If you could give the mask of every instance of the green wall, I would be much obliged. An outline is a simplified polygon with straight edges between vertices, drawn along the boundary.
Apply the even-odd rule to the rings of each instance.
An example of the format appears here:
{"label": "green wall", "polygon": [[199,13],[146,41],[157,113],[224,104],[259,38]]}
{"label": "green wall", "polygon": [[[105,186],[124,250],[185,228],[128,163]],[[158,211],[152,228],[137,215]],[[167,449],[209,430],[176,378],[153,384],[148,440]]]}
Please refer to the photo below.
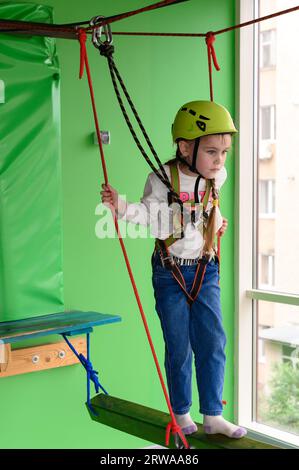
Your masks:
{"label": "green wall", "polygon": [[[61,70],[62,146],[65,308],[70,309],[94,310],[105,313],[120,314],[123,319],[122,323],[97,328],[92,336],[92,354],[94,366],[100,371],[100,380],[112,395],[166,411],[166,407],[117,238],[99,240],[95,234],[95,226],[99,218],[96,214],[103,178],[98,149],[92,142],[93,124],[86,79],[78,81],[79,47],[76,41],[58,39],[57,46]],[[0,414],[3,425],[0,442],[1,448],[136,448],[146,446],[147,442],[131,437],[90,421],[84,405],[85,395],[85,379],[83,371],[79,365],[4,379],[0,383]],[[184,102],[194,99],[209,99],[207,57],[204,39],[114,37],[115,59],[162,161],[166,161],[175,152],[171,142],[170,126],[177,108]],[[110,183],[134,202],[139,200],[149,168],[137,151],[127,130],[116,101],[109,78],[106,60],[89,44],[89,54],[95,85],[95,92],[100,113],[100,126],[111,131],[112,138],[111,145],[105,148]],[[113,26],[113,30],[200,32],[219,29],[234,24],[234,0],[191,0],[185,4],[174,6],[125,20]],[[230,154],[227,159],[228,179],[221,192],[221,207],[223,215],[229,219],[229,228],[222,241],[221,276],[222,300],[224,323],[228,339],[226,350],[227,358],[224,398],[228,402],[223,415],[228,419],[233,419],[233,314],[234,310],[233,271],[233,233],[234,155]],[[151,278],[150,258],[153,247],[153,239],[126,239],[125,242],[160,361],[163,367],[164,349],[159,322],[155,312]],[[111,1],[86,0],[80,3],[63,0],[50,0],[45,3],[54,7],[54,17],[57,23],[85,20],[99,14],[110,15],[136,8],[149,3],[141,0]],[[215,48],[222,71],[214,73],[214,100],[224,105],[234,114],[234,33],[230,32],[217,37]],[[199,421],[197,390],[194,376],[193,418]]]}

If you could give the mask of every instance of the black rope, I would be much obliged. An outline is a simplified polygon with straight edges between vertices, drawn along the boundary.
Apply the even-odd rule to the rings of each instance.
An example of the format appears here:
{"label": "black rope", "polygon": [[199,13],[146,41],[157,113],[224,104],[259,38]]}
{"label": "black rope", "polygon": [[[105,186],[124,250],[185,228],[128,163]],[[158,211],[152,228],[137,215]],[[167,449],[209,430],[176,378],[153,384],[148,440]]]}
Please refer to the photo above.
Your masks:
{"label": "black rope", "polygon": [[111,58],[111,63],[112,61],[114,71],[118,79],[120,84],[129,104],[134,115],[142,132],[147,143],[151,151],[161,170],[163,177],[168,181],[168,177],[162,164],[157,154],[147,133],[143,125],[135,107],[120,75],[118,70],[112,57]]}
{"label": "black rope", "polygon": [[199,193],[198,195],[199,188],[199,184],[201,177],[201,175],[199,175],[196,180],[195,184],[194,193],[194,199],[196,204],[198,204],[200,202],[199,199]]}
{"label": "black rope", "polygon": [[[172,195],[172,199],[182,205],[179,195],[174,190],[171,184],[163,166],[157,154],[143,125],[136,109],[128,92],[112,57],[114,50],[114,46],[107,44],[100,45],[100,54],[107,58],[110,73],[114,89],[122,112],[128,127],[134,140],[142,155],[152,170],[164,185],[165,185]],[[133,113],[145,139],[154,157],[158,164],[162,174],[157,170],[148,156],[145,150],[137,136],[130,119],[126,110],[118,87],[117,80],[118,80]]]}

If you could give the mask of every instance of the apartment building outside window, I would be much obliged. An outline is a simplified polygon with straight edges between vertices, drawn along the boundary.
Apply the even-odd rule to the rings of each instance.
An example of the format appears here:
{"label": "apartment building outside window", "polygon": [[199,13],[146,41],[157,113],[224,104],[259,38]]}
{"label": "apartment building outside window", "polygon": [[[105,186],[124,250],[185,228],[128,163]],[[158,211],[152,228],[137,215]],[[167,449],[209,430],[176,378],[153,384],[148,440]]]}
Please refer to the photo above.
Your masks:
{"label": "apartment building outside window", "polygon": [[259,216],[264,217],[275,216],[275,180],[271,179],[265,180],[259,180]]}
{"label": "apartment building outside window", "polygon": [[[239,67],[237,71],[237,97],[240,135],[236,165],[237,190],[236,264],[238,268],[236,308],[238,312],[236,345],[237,353],[236,368],[238,379],[236,390],[236,412],[238,423],[246,426],[260,437],[265,435],[265,440],[291,447],[299,447],[299,269],[299,224],[297,216],[299,212],[299,103],[298,99],[299,61],[293,59],[299,39],[299,14],[295,12],[269,19],[249,28],[242,28],[239,33]],[[240,23],[299,5],[297,0],[239,0]]]}
{"label": "apartment building outside window", "polygon": [[262,106],[260,107],[261,113],[261,140],[271,140],[271,141],[275,140],[276,136],[276,110],[275,105],[265,105],[267,106]]}
{"label": "apartment building outside window", "polygon": [[259,278],[259,287],[262,289],[268,288],[272,288],[275,284],[275,268],[274,255],[272,254],[266,254],[262,253],[260,254],[259,265],[260,269]]}
{"label": "apartment building outside window", "polygon": [[276,65],[276,30],[274,29],[269,29],[271,30],[266,30],[261,32],[260,38],[261,44],[261,67],[263,68],[272,67]]}

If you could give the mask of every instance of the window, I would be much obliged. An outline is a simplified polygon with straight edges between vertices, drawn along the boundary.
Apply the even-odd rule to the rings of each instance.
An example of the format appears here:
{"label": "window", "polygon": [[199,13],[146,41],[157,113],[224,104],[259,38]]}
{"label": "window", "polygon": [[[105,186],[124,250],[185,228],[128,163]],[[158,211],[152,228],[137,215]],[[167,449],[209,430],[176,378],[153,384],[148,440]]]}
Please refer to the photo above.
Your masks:
{"label": "window", "polygon": [[[298,175],[299,121],[298,94],[299,72],[298,61],[293,60],[299,40],[298,15],[288,13],[239,30],[237,46],[238,55],[236,108],[237,125],[240,130],[236,147],[236,205],[237,215],[235,253],[237,270],[236,275],[236,339],[235,358],[237,382],[236,387],[236,422],[248,428],[255,436],[285,447],[299,447],[299,404],[298,400],[299,390],[299,224],[297,217],[299,210],[299,180]],[[240,0],[236,5],[240,23],[298,5],[298,0],[287,0],[287,6],[274,0]]]}
{"label": "window", "polygon": [[271,216],[275,215],[275,180],[259,180],[259,217],[263,217],[271,215]]}
{"label": "window", "polygon": [[[276,63],[276,47],[275,43],[276,39],[276,30],[272,29],[270,30],[261,31],[260,36],[260,63],[262,68],[273,67]],[[264,25],[260,26],[263,27]]]}
{"label": "window", "polygon": [[276,136],[276,109],[275,105],[269,105],[265,106],[261,106],[260,108],[261,114],[261,128],[260,132],[261,136],[261,140],[275,140]]}
{"label": "window", "polygon": [[299,416],[297,412],[298,407],[299,351],[299,314],[298,307],[270,302],[259,301],[257,314],[258,322],[258,348],[263,342],[263,349],[258,351],[256,367],[257,371],[256,388],[256,421],[262,425],[272,426],[281,430],[299,434]]}
{"label": "window", "polygon": [[259,287],[263,289],[267,288],[266,287],[270,288],[274,286],[275,282],[275,276],[274,257],[273,255],[265,254],[260,254],[259,261],[260,268],[259,281]]}
{"label": "window", "polygon": [[259,159],[264,159],[264,160],[272,158],[275,154],[276,146],[275,148],[276,132],[276,104],[270,105],[260,105],[260,115],[259,119],[260,121],[259,130],[258,151],[258,155]]}

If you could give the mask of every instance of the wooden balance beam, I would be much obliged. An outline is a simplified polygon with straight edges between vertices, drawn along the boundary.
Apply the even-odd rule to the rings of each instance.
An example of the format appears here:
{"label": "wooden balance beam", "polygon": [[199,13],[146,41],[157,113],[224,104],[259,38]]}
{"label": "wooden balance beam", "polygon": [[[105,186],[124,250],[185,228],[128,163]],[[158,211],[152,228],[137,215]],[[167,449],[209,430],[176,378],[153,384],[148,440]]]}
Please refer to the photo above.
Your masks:
{"label": "wooden balance beam", "polygon": [[[165,447],[165,441],[166,427],[170,420],[169,414],[156,410],[131,402],[104,394],[97,394],[91,401],[91,405],[95,413],[95,415],[88,409],[91,418],[97,422],[134,436],[157,444]],[[190,447],[201,449],[278,449],[278,447],[245,437],[240,439],[231,439],[223,435],[208,435],[204,433],[202,424],[196,423],[199,431],[186,437]],[[169,448],[175,449],[173,436],[171,436]]]}

